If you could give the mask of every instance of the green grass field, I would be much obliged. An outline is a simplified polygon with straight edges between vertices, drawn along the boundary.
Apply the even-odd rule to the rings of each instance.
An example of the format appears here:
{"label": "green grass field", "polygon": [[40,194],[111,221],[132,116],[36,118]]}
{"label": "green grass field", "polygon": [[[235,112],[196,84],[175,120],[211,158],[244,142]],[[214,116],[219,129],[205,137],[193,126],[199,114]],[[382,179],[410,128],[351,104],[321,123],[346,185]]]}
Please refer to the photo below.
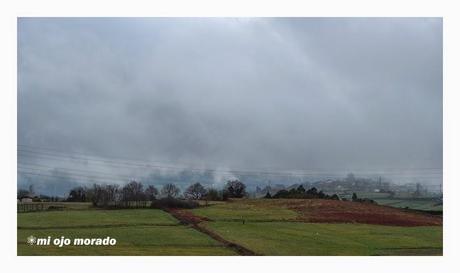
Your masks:
{"label": "green grass field", "polygon": [[[18,255],[235,255],[235,253],[225,248],[210,238],[189,227],[181,226],[145,226],[143,227],[129,227],[87,228],[65,229],[49,229],[31,230],[23,229],[18,231]],[[118,240],[116,246],[64,246],[61,248],[54,246],[45,247],[41,246],[31,246],[26,244],[26,238],[31,235],[40,238],[45,238],[50,235],[53,238],[64,236],[67,238],[102,238],[109,236]]]}
{"label": "green grass field", "polygon": [[438,206],[435,206],[437,202],[430,200],[418,200],[396,199],[375,199],[375,200],[378,204],[395,207],[400,208],[408,208],[417,210],[436,211],[440,211],[444,210],[442,205]]}
{"label": "green grass field", "polygon": [[[438,201],[436,201],[432,198],[416,199],[402,196],[398,196],[391,198],[389,193],[385,193],[363,192],[357,192],[358,196],[362,198],[369,198],[375,200],[379,204],[399,208],[407,208],[416,210],[433,211],[443,211],[443,205],[438,205]],[[351,195],[346,197],[350,199]]]}
{"label": "green grass field", "polygon": [[[129,210],[98,210],[76,211],[43,212],[25,213],[18,214],[18,255],[235,255],[236,253],[224,247],[209,237],[191,228],[178,224],[177,220],[170,215],[160,210],[149,209]],[[27,237],[32,235],[40,239],[49,236],[53,238],[64,236],[68,238],[104,238],[108,236],[117,239],[117,244],[113,246],[65,246],[61,248],[54,246],[31,246],[26,243]]]}
{"label": "green grass field", "polygon": [[[228,241],[246,248],[260,255],[442,255],[442,226],[404,227],[360,224],[304,223],[296,211],[289,209],[287,203],[301,201],[273,200],[239,200],[228,202],[219,202],[188,211],[191,215],[206,217],[209,221],[204,221],[198,224]],[[18,255],[238,255],[235,249],[226,247],[220,242],[190,226],[182,224],[170,214],[161,210],[149,209],[103,210],[87,208],[58,211],[49,211],[18,213],[17,219],[18,229]],[[27,237],[32,235],[38,238],[65,236],[67,238],[104,238],[108,236],[117,239],[117,244],[113,246],[45,246],[27,245]]]}
{"label": "green grass field", "polygon": [[212,230],[227,240],[241,245],[261,255],[394,255],[442,255],[442,227],[437,226],[425,227],[404,227],[358,224],[322,224],[295,222],[297,213],[282,206],[283,200],[249,200],[225,203],[193,210],[194,214],[207,217],[213,221],[203,223],[208,229]]}
{"label": "green grass field", "polygon": [[329,224],[266,222],[268,223],[254,222],[243,223],[218,221],[205,223],[207,227],[215,231],[227,240],[240,244],[262,255],[313,255],[317,256],[332,255],[442,255],[442,227],[394,227],[373,225],[351,224]]}
{"label": "green grass field", "polygon": [[160,210],[150,209],[129,209],[125,210],[89,210],[67,211],[50,211],[40,212],[22,213],[18,214],[18,228],[39,228],[82,227],[122,226],[127,225],[133,226],[140,225],[167,225],[176,224],[179,222],[170,215]]}

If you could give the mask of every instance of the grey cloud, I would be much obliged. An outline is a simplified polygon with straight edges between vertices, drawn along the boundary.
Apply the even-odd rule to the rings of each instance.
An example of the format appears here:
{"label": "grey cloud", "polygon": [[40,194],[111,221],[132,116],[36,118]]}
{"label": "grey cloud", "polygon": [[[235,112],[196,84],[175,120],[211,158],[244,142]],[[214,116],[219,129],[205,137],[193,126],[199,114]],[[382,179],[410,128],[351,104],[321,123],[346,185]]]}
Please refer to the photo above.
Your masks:
{"label": "grey cloud", "polygon": [[281,18],[237,19],[233,18],[71,19],[21,18],[18,22],[18,143],[101,156],[115,156],[172,162],[180,162],[207,167],[238,168],[248,169],[270,167],[284,170],[307,169],[321,169],[438,168],[442,168],[442,19],[430,18]]}

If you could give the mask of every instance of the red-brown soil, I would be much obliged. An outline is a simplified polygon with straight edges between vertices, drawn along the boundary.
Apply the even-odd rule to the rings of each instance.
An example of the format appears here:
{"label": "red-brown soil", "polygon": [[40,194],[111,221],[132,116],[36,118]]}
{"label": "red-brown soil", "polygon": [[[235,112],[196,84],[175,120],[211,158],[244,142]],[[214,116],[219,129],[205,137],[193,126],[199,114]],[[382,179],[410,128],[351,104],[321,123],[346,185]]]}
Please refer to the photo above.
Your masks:
{"label": "red-brown soil", "polygon": [[188,225],[200,232],[204,233],[222,244],[226,247],[232,249],[241,255],[247,256],[260,255],[242,246],[232,242],[228,241],[213,231],[199,224],[204,221],[211,221],[208,218],[194,215],[190,210],[169,208],[164,210],[169,213],[183,224]]}
{"label": "red-brown soil", "polygon": [[409,211],[402,209],[394,208],[375,204],[344,201],[316,199],[300,200],[279,200],[282,205],[299,213],[299,220],[308,222],[327,223],[358,223],[401,226],[438,226],[442,225],[442,216],[432,215],[426,213]]}
{"label": "red-brown soil", "polygon": [[168,208],[170,209],[165,209],[166,211],[175,217],[184,224],[198,224],[204,221],[211,221],[208,218],[199,216],[193,214],[191,210],[184,209]]}

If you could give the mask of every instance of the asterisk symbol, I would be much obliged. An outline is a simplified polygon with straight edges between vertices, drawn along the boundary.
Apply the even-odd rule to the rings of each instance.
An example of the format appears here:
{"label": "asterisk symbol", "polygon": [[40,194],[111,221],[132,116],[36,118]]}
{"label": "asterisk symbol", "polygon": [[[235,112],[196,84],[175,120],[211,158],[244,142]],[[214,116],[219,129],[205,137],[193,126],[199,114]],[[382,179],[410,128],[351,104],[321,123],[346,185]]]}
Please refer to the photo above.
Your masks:
{"label": "asterisk symbol", "polygon": [[36,237],[32,235],[28,237],[27,238],[27,243],[30,245],[34,245],[36,242]]}

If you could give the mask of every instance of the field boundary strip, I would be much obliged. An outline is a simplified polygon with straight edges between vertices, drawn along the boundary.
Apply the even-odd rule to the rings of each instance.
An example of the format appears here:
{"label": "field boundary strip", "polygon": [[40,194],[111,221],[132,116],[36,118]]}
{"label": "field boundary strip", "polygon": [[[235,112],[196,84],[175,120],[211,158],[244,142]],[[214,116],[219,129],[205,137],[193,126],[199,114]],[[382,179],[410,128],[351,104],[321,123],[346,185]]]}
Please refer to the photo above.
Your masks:
{"label": "field boundary strip", "polygon": [[199,225],[202,222],[206,221],[206,219],[194,215],[192,212],[183,210],[173,209],[165,209],[164,211],[170,214],[177,219],[178,219],[181,224],[187,225],[204,234],[219,242],[224,246],[234,251],[240,255],[245,256],[261,256],[261,254],[258,254],[253,251],[233,242],[228,241],[216,233],[208,229],[203,226]]}
{"label": "field boundary strip", "polygon": [[59,229],[70,229],[91,228],[102,228],[123,227],[161,227],[176,226],[180,226],[180,224],[178,223],[166,223],[164,224],[119,224],[97,225],[88,225],[66,226],[51,226],[39,227],[35,226],[25,227],[18,226],[18,229],[25,230],[38,230]]}

